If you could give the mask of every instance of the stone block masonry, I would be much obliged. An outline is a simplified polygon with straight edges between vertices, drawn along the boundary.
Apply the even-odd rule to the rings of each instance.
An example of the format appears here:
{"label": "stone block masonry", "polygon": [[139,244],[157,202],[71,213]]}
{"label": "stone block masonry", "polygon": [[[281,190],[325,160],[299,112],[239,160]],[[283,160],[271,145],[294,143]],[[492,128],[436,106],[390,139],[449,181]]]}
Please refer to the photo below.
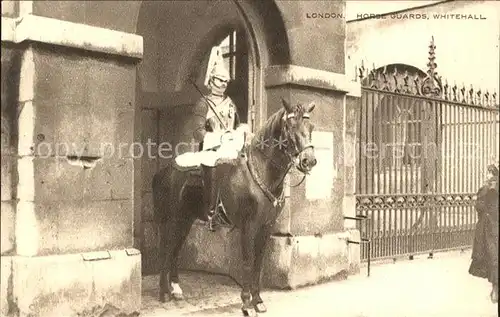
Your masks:
{"label": "stone block masonry", "polygon": [[[1,304],[2,316],[39,316],[50,317],[92,315],[98,315],[107,309],[127,315],[138,314],[140,306],[141,283],[140,256],[137,250],[128,250],[106,251],[90,253],[47,256],[43,257],[2,256],[2,271],[11,272],[10,276],[2,272]],[[5,285],[9,286],[6,290]]]}
{"label": "stone block masonry", "polygon": [[[68,31],[67,26],[77,33],[84,29],[96,35],[97,28],[27,15],[18,24],[10,38],[2,36],[2,243],[1,298],[0,307],[2,316],[76,316],[102,313],[108,309],[113,314],[138,314],[141,304],[141,256],[139,250],[133,249],[134,173],[134,160],[128,148],[120,153],[116,151],[121,144],[131,145],[134,141],[136,60],[113,55],[102,49],[82,50],[77,41],[66,38],[69,33],[52,33],[48,38],[36,32],[33,21]],[[9,81],[4,81],[4,66],[12,68]],[[113,35],[113,31],[102,30],[101,34]],[[16,115],[4,116],[5,109]],[[10,53],[10,58],[4,58],[4,50]],[[33,41],[22,43],[24,38]],[[110,148],[116,152],[107,152]]]}

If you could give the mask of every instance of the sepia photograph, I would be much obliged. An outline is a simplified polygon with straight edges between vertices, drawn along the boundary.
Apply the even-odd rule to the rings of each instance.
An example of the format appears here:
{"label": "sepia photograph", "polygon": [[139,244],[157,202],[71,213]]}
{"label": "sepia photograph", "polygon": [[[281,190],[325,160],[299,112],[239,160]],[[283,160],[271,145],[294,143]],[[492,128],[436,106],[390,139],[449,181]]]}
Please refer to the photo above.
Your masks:
{"label": "sepia photograph", "polygon": [[499,166],[500,152],[500,2],[489,0],[150,0],[50,1],[1,0],[1,215],[0,317],[265,317],[297,316],[342,317],[498,317]]}

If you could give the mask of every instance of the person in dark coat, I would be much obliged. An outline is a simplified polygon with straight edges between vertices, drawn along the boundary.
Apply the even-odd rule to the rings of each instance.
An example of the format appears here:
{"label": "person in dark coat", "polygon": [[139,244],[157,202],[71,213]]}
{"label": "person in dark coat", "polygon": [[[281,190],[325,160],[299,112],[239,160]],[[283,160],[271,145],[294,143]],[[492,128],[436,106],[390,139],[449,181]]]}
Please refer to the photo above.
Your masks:
{"label": "person in dark coat", "polygon": [[477,193],[477,199],[475,207],[478,214],[478,220],[476,225],[472,253],[472,261],[469,269],[469,273],[474,276],[487,279],[492,285],[492,289],[490,295],[492,302],[498,303],[498,255],[499,213],[498,209],[499,193],[499,170],[494,164],[487,167],[488,173],[487,180]]}

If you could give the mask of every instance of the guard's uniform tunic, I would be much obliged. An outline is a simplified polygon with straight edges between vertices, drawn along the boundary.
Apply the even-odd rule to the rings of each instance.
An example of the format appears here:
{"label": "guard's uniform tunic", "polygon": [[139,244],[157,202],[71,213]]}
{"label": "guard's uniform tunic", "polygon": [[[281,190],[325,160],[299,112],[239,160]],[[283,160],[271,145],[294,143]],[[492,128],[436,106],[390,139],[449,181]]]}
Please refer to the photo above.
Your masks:
{"label": "guard's uniform tunic", "polygon": [[231,79],[225,66],[220,48],[214,47],[210,54],[205,84],[210,91],[208,95],[199,99],[193,108],[193,117],[195,125],[193,133],[194,140],[203,145],[202,151],[194,153],[186,153],[176,157],[176,162],[184,161],[185,165],[192,166],[201,165],[203,180],[203,210],[200,218],[209,221],[217,208],[218,187],[215,166],[219,158],[236,159],[244,144],[245,136],[243,128],[236,131],[237,120],[235,103],[226,94],[227,84]]}
{"label": "guard's uniform tunic", "polygon": [[[244,143],[243,132],[235,131],[238,123],[236,112],[236,106],[230,97],[211,94],[204,98],[200,98],[195,105],[194,110],[195,130],[193,135],[196,141],[203,144],[203,148],[200,154],[200,160],[201,164],[209,166],[214,166],[218,158],[236,158]],[[222,124],[207,104],[209,101],[217,113],[222,122]]]}

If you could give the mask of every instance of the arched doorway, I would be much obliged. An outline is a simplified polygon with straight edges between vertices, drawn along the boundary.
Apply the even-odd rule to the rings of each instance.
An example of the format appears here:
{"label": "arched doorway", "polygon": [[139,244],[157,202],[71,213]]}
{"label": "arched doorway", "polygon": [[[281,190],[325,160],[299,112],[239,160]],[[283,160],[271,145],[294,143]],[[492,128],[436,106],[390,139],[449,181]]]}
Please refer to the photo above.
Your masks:
{"label": "arched doorway", "polygon": [[[259,76],[260,72],[256,50],[251,47],[252,43],[251,34],[242,18],[241,10],[233,1],[165,1],[157,2],[149,1],[143,3],[138,18],[137,33],[143,36],[144,46],[144,57],[137,70],[136,101],[136,140],[149,149],[136,161],[134,189],[134,246],[141,250],[143,275],[153,274],[157,272],[157,234],[153,219],[151,184],[154,173],[166,165],[177,155],[193,149],[191,108],[200,96],[198,89],[205,93],[206,89],[203,84],[210,51],[213,46],[219,46],[223,53],[224,61],[234,83],[232,96],[236,103],[241,120],[253,127],[257,124],[255,119],[266,105],[262,101]],[[254,100],[260,100],[258,108]]]}

